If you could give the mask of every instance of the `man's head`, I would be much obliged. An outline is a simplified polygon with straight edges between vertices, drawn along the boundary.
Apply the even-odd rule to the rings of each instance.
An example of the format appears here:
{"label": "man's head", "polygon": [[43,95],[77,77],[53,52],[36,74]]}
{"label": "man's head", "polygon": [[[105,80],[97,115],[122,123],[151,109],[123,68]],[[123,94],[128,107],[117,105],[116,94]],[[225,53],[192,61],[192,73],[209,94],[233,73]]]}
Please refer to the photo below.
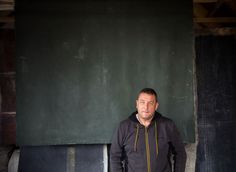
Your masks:
{"label": "man's head", "polygon": [[156,91],[150,88],[143,88],[139,93],[138,97],[136,101],[136,106],[138,113],[139,118],[142,120],[148,120],[152,119],[153,116],[159,105],[158,102]]}

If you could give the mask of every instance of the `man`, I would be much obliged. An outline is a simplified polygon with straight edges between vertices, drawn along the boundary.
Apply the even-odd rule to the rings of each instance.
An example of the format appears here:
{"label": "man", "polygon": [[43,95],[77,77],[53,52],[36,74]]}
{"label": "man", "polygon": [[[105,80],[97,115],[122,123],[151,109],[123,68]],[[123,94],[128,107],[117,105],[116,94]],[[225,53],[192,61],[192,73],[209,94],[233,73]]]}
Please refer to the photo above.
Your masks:
{"label": "man", "polygon": [[[141,90],[136,101],[136,105],[137,111],[132,114],[129,118],[121,122],[113,139],[110,152],[111,172],[123,172],[121,171],[130,172],[171,172],[173,168],[174,172],[185,172],[186,154],[185,149],[183,144],[179,133],[173,121],[163,116],[156,111],[159,106],[156,93],[153,89],[149,88],[145,88]],[[171,156],[174,161],[174,166],[172,167],[172,163]]]}

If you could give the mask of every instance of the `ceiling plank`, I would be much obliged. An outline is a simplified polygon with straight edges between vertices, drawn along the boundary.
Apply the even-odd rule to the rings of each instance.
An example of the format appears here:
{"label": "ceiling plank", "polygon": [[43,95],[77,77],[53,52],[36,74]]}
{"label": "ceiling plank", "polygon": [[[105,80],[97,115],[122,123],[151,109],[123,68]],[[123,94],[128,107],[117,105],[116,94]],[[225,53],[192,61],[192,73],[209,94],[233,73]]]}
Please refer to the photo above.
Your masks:
{"label": "ceiling plank", "polygon": [[14,3],[15,0],[0,0],[0,2],[7,3]]}
{"label": "ceiling plank", "polygon": [[0,11],[13,11],[14,9],[14,5],[10,4],[1,4],[0,7]]}
{"label": "ceiling plank", "polygon": [[196,36],[211,35],[220,36],[235,35],[236,37],[236,28],[207,28],[205,29],[195,30],[195,34]]}
{"label": "ceiling plank", "polygon": [[197,18],[194,18],[194,22],[197,23],[236,23],[236,17],[201,17]]}
{"label": "ceiling plank", "polygon": [[[209,11],[201,4],[194,4],[193,7],[194,7],[193,9],[193,13],[195,18],[205,18],[209,15]],[[198,26],[203,26],[203,28],[206,27],[212,27],[210,28],[214,27],[218,27],[219,26],[218,23],[199,23],[200,25]],[[195,24],[197,23],[196,21]]]}
{"label": "ceiling plank", "polygon": [[208,14],[208,10],[207,10],[200,4],[194,4],[193,13],[195,17],[206,17]]}
{"label": "ceiling plank", "polygon": [[218,0],[193,0],[194,3],[214,3],[220,1]]}

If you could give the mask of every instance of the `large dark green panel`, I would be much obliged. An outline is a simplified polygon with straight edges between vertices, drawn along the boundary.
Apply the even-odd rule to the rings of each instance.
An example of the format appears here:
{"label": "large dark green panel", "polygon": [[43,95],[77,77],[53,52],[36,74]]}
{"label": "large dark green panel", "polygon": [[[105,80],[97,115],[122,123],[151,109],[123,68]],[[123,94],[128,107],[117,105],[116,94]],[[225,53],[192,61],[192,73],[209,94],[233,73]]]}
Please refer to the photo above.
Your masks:
{"label": "large dark green panel", "polygon": [[137,92],[144,87],[153,87],[158,91],[160,102],[160,112],[174,120],[179,128],[186,142],[194,142],[193,75],[192,4],[186,0],[181,3],[173,0],[148,2],[144,1],[87,1],[83,2],[73,1],[60,1],[50,2],[21,0],[16,6],[17,15],[16,20],[17,54],[17,138],[18,144],[25,145],[58,144],[85,143],[109,143],[113,133],[119,121],[125,118],[135,110],[135,101]]}

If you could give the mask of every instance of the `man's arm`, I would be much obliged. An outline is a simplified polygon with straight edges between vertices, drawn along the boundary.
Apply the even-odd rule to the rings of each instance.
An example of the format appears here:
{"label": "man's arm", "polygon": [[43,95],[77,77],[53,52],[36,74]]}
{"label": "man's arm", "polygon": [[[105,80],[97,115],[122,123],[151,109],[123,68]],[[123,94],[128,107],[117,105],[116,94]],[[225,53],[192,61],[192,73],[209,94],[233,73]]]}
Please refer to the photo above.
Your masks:
{"label": "man's arm", "polygon": [[111,172],[121,172],[123,171],[122,164],[122,159],[123,147],[122,149],[123,141],[123,135],[121,129],[122,131],[122,127],[120,125],[119,127],[113,137],[113,138],[110,151],[110,162]]}
{"label": "man's arm", "polygon": [[185,171],[186,161],[186,153],[184,145],[182,141],[182,139],[180,135],[176,126],[174,125],[173,124],[172,135],[172,151],[174,155],[174,172],[183,172]]}

